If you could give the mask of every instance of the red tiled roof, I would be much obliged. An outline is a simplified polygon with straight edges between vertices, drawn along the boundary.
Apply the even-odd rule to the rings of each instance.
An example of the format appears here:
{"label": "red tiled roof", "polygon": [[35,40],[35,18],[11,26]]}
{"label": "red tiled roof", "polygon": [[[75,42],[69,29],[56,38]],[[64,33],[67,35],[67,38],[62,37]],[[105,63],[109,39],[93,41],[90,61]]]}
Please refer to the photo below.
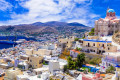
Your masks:
{"label": "red tiled roof", "polygon": [[73,52],[80,53],[80,51],[72,50]]}

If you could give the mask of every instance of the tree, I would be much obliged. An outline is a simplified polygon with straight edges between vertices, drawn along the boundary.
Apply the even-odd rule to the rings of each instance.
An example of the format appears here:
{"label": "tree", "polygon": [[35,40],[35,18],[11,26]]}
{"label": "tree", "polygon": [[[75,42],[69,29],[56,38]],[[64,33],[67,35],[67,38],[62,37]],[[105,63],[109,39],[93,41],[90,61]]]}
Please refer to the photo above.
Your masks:
{"label": "tree", "polygon": [[91,32],[94,32],[94,28],[93,29],[92,27]]}
{"label": "tree", "polygon": [[46,64],[44,60],[43,62],[43,65],[48,65],[47,62]]}
{"label": "tree", "polygon": [[74,50],[79,51],[82,49],[77,47],[77,48]]}
{"label": "tree", "polygon": [[82,38],[83,39],[85,39],[85,33]]}
{"label": "tree", "polygon": [[80,38],[75,38],[75,41],[78,41],[79,39]]}
{"label": "tree", "polygon": [[85,54],[83,53],[79,54],[78,53],[77,60],[77,65],[78,67],[82,67],[82,66],[85,61]]}
{"label": "tree", "polygon": [[67,59],[68,63],[67,68],[71,70],[72,69],[76,69],[76,62],[72,60],[73,59],[69,56]]}
{"label": "tree", "polygon": [[66,72],[67,70],[67,65],[64,65],[63,72]]}
{"label": "tree", "polygon": [[92,27],[91,32],[89,32],[89,35],[92,36],[94,35],[94,27],[93,29]]}

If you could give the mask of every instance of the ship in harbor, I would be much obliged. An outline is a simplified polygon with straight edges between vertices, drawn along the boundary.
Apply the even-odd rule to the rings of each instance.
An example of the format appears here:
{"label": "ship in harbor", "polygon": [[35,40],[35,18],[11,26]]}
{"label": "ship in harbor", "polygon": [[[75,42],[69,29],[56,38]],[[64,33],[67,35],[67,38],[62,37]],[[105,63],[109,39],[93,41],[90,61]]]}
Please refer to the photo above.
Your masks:
{"label": "ship in harbor", "polygon": [[12,41],[4,40],[0,40],[0,44],[17,44],[17,42],[16,41]]}
{"label": "ship in harbor", "polygon": [[24,42],[25,40],[29,41],[30,40],[36,41],[36,39],[34,38],[22,36],[0,36],[0,44],[18,44]]}

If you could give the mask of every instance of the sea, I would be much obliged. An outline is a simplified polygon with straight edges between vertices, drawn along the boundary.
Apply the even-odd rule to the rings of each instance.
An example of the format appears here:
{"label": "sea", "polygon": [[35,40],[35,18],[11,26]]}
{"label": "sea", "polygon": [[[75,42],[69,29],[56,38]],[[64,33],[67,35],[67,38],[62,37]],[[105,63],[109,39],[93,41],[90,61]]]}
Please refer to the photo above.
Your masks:
{"label": "sea", "polygon": [[[16,36],[18,37],[12,36],[0,36],[0,40],[8,40],[12,41],[20,39],[24,39],[28,41],[31,40],[36,41],[36,39],[34,38],[28,38],[24,36]],[[6,49],[12,47],[14,46],[11,44],[4,43],[0,43],[0,49]]]}

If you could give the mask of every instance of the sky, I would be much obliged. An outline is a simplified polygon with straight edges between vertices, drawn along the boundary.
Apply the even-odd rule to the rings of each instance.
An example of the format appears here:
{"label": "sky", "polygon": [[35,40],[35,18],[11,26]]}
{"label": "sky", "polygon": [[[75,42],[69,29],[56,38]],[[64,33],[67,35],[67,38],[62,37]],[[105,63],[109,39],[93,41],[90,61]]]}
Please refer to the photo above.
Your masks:
{"label": "sky", "polygon": [[36,22],[42,22],[55,21],[68,22],[68,23],[72,22],[76,22],[89,26],[94,27],[94,21],[100,18],[105,18],[106,14],[106,11],[108,7],[115,10],[116,14],[117,17],[120,18],[120,0],[0,0],[0,25],[13,25],[24,24],[28,24]]}

